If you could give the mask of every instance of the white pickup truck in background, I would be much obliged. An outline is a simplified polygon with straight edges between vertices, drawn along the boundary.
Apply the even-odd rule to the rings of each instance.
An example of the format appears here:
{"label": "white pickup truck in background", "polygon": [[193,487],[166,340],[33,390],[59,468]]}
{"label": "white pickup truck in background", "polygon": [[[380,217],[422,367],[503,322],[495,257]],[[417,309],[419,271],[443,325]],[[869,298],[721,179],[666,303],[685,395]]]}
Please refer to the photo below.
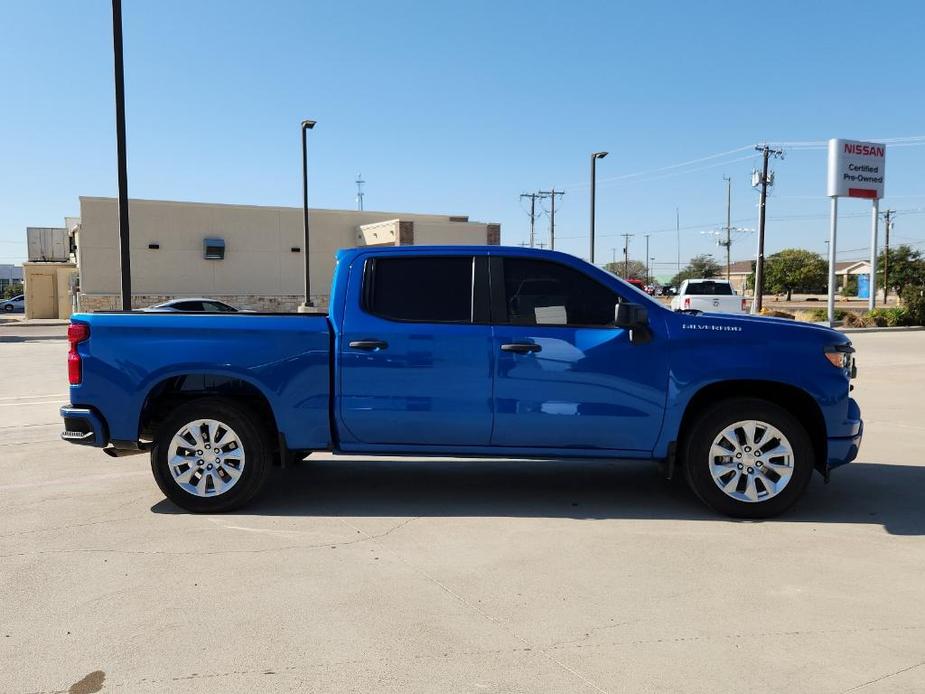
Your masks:
{"label": "white pickup truck in background", "polygon": [[678,294],[671,299],[671,309],[677,311],[695,310],[704,312],[721,313],[738,313],[749,312],[749,300],[737,295],[735,291],[727,280],[711,279],[689,279],[682,283]]}

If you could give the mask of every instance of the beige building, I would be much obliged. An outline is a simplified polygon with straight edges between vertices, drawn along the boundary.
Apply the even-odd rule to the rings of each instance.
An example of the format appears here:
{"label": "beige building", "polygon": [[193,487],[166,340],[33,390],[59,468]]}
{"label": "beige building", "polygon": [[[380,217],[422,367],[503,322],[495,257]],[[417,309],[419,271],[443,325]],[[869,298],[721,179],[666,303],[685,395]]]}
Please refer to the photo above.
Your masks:
{"label": "beige building", "polygon": [[77,277],[76,264],[69,262],[23,262],[23,272],[25,303],[25,319],[47,319],[68,318],[75,307],[74,289]]}
{"label": "beige building", "polygon": [[[133,307],[142,307],[176,297],[205,296],[219,299],[239,307],[267,311],[295,311],[303,299],[304,254],[302,208],[138,200],[129,200]],[[347,247],[383,245],[478,244],[500,244],[500,225],[468,221],[468,217],[387,212],[310,209],[310,258],[312,299],[316,306],[327,306],[336,250]],[[82,312],[120,307],[119,230],[116,198],[80,197],[80,221],[74,232],[79,283],[79,305]]]}

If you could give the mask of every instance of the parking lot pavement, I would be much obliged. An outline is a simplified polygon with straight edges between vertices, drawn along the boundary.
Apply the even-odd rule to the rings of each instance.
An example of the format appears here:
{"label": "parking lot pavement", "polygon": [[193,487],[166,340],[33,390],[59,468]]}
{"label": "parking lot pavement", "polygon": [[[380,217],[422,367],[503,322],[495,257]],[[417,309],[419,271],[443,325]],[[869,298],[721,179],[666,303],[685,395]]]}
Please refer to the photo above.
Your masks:
{"label": "parking lot pavement", "polygon": [[59,441],[58,405],[66,398],[63,327],[40,331],[5,327],[0,339],[0,692],[125,691],[540,692],[925,691],[925,426],[921,406],[925,385],[925,333],[854,334],[859,366],[856,394],[865,415],[866,433],[859,461],[837,472],[828,486],[816,478],[798,509],[772,522],[735,522],[708,513],[684,488],[662,483],[648,463],[376,460],[314,456],[298,467],[277,472],[262,499],[244,512],[220,516],[189,516],[161,498],[143,456],[116,459]]}

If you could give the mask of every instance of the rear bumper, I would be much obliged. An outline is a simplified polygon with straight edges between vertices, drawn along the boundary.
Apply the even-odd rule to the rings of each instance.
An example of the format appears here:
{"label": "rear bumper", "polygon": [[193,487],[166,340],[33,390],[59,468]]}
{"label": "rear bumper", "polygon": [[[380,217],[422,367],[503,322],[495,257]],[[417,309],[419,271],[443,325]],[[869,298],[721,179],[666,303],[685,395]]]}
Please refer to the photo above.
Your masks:
{"label": "rear bumper", "polygon": [[60,414],[64,421],[64,430],[61,434],[62,439],[71,443],[96,447],[104,447],[109,443],[108,434],[108,429],[104,420],[96,412],[89,408],[67,405],[60,408]]}

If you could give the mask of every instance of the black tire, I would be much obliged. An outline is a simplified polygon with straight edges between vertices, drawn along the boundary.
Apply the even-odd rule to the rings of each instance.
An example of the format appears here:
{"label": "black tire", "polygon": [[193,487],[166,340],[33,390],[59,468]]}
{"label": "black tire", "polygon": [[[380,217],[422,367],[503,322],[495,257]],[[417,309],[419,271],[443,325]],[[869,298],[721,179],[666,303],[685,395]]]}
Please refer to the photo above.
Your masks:
{"label": "black tire", "polygon": [[14,311],[14,307],[12,305],[8,304],[3,307],[5,311],[11,313]]}
{"label": "black tire", "polygon": [[[151,466],[156,483],[166,497],[182,508],[195,513],[221,513],[242,507],[254,498],[265,484],[272,462],[272,451],[266,426],[252,411],[233,400],[219,397],[206,397],[188,402],[178,407],[158,428],[151,454]],[[174,478],[168,461],[172,439],[184,426],[199,419],[215,420],[224,424],[234,431],[245,454],[244,463],[239,477],[228,490],[211,496],[199,496],[183,488]]]}
{"label": "black tire", "polygon": [[[688,484],[700,499],[715,510],[726,515],[739,518],[767,518],[780,514],[793,505],[805,491],[814,470],[814,448],[806,428],[790,413],[776,404],[757,398],[735,398],[721,401],[709,407],[687,427],[687,434],[682,446],[682,462]],[[714,441],[724,429],[742,420],[755,420],[769,424],[779,430],[789,442],[793,453],[792,470],[789,481],[775,496],[757,501],[741,501],[722,491],[710,473],[710,451]],[[721,479],[732,480],[736,472]]]}

